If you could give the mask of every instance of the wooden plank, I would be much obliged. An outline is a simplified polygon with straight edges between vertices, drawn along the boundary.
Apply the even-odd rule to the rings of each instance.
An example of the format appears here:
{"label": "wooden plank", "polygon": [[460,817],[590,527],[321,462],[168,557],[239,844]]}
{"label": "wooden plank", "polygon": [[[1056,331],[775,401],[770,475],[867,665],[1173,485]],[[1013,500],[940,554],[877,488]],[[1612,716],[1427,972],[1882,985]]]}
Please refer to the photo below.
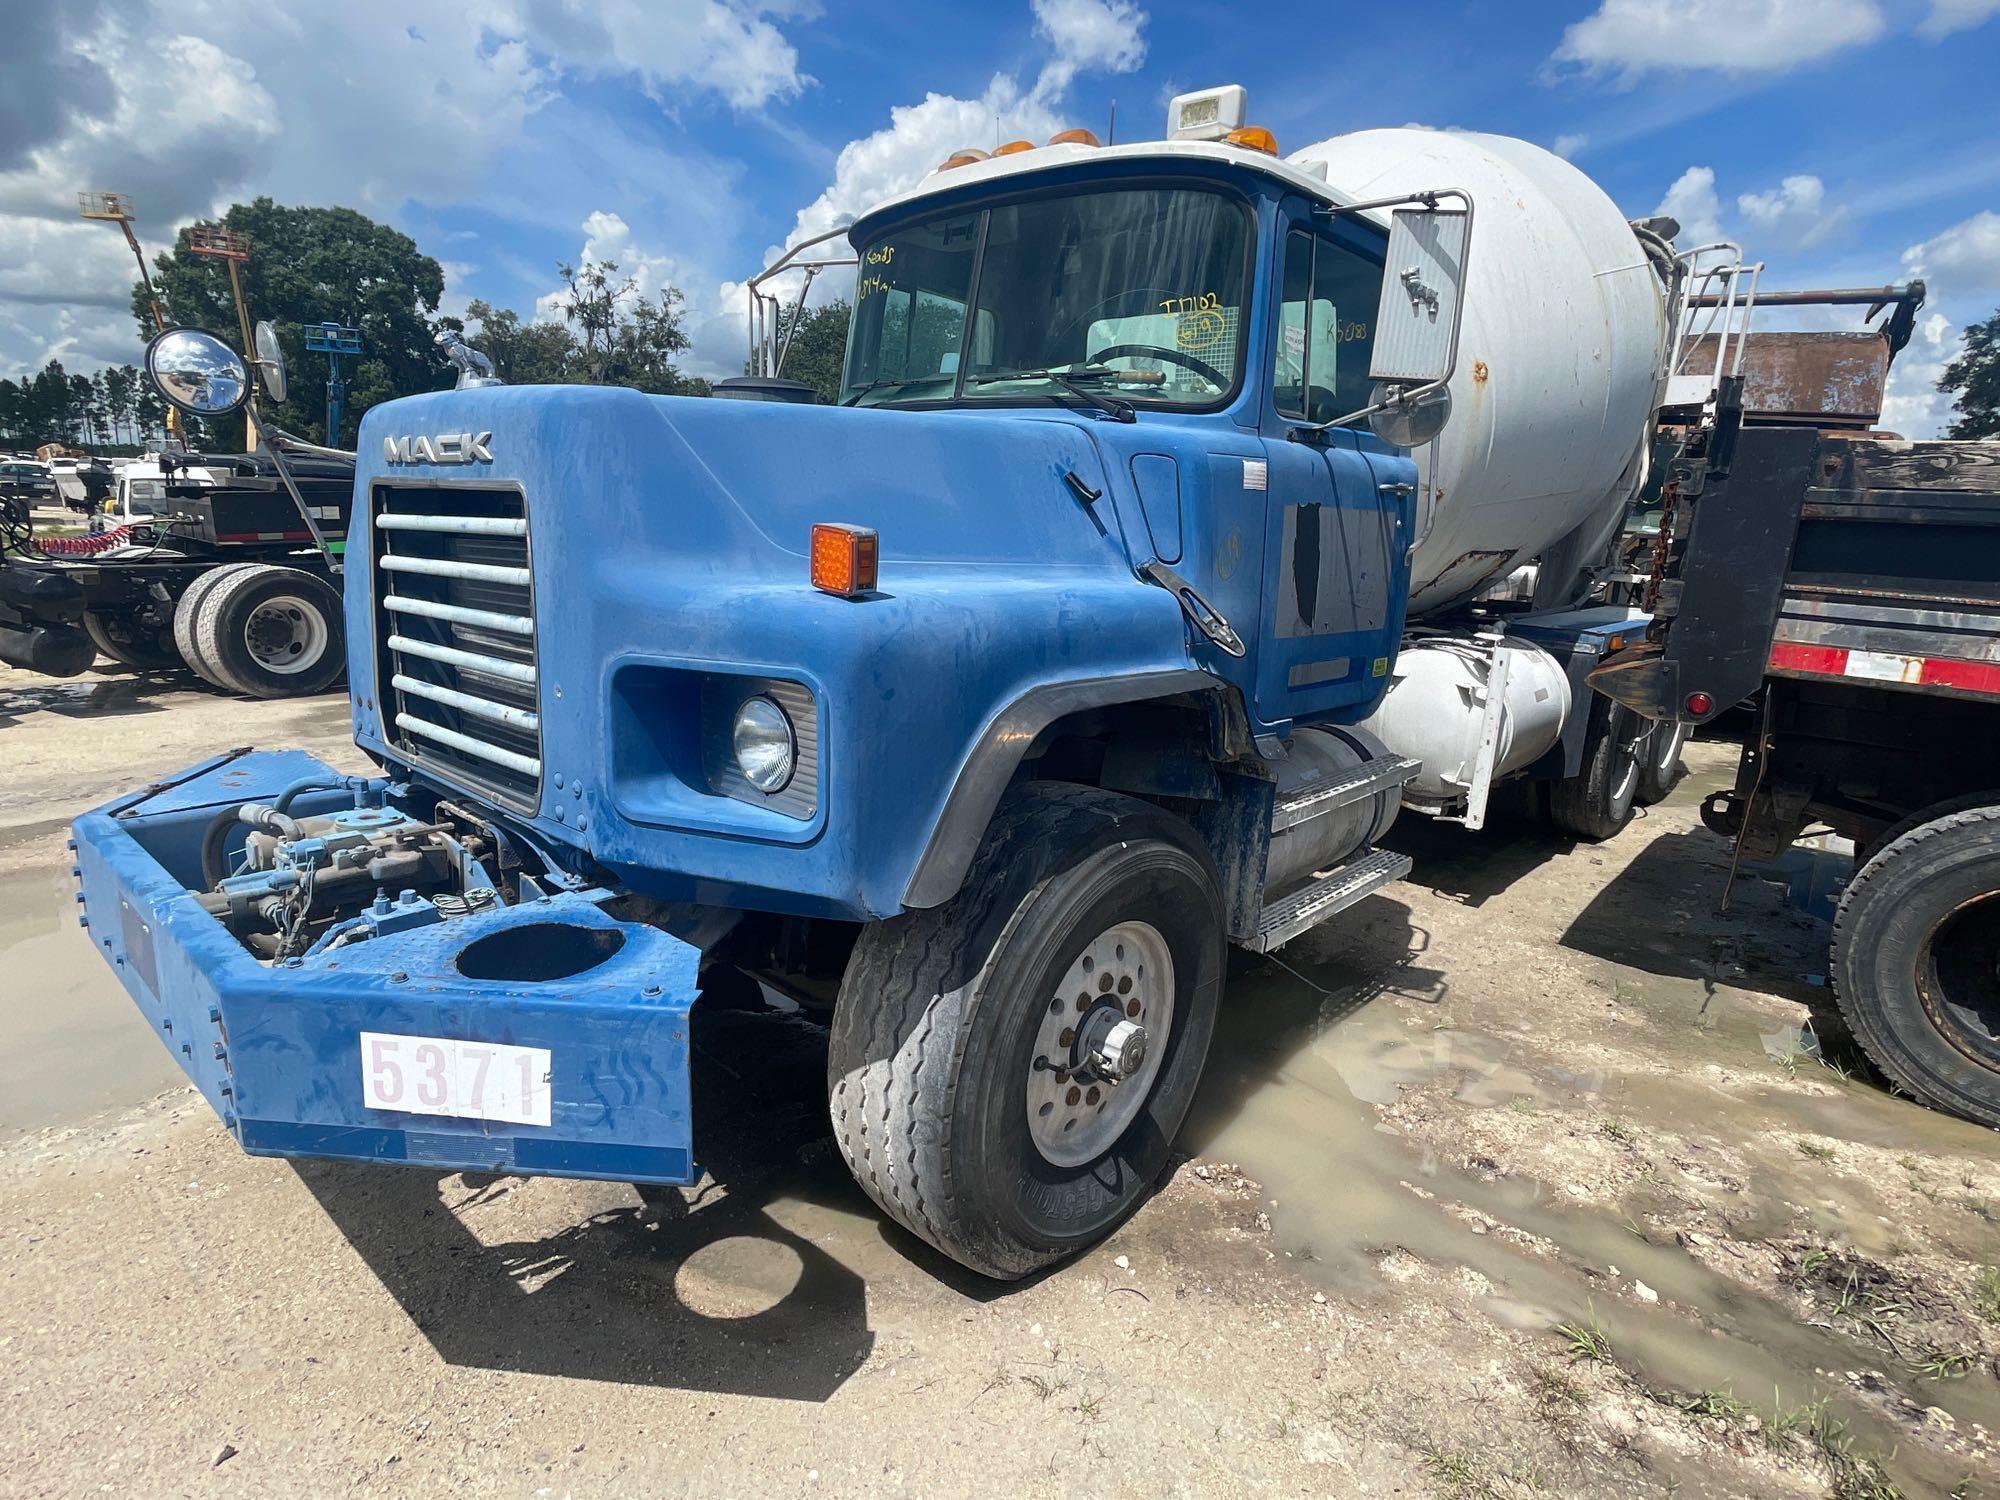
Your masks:
{"label": "wooden plank", "polygon": [[[1897,442],[1853,440],[1829,444],[1821,470],[1826,479],[1864,489],[1911,489],[1970,491],[2000,494],[2000,442]],[[1837,461],[1844,448],[1845,462]]]}

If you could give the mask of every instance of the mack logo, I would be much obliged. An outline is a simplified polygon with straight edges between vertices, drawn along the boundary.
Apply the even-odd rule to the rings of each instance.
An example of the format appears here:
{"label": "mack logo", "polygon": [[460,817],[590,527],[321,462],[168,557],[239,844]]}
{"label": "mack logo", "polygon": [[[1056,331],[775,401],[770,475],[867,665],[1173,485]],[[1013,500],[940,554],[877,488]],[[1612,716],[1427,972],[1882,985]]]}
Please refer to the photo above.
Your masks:
{"label": "mack logo", "polygon": [[392,436],[384,439],[384,460],[389,465],[431,464],[446,465],[494,462],[489,446],[493,434],[489,432],[464,432],[429,435]]}

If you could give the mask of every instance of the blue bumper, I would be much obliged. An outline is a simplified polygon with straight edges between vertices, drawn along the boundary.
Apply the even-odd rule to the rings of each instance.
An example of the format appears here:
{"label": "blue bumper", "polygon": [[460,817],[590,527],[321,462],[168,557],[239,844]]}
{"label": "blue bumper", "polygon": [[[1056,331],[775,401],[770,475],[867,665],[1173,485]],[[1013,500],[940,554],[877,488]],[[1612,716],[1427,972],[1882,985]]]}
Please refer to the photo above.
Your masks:
{"label": "blue bumper", "polygon": [[[245,801],[267,802],[290,784],[332,771],[301,751],[220,757],[80,818],[73,829],[84,916],[90,935],[163,1043],[246,1151],[256,1155],[415,1163],[440,1168],[681,1184],[693,1181],[689,1068],[689,1012],[696,996],[697,950],[651,927],[614,920],[590,896],[566,894],[339,947],[282,968],[259,963],[197,900],[202,835],[217,812]],[[368,1100],[361,1035],[474,1046],[524,1048],[547,1063],[532,1085],[547,1124],[400,1111]],[[511,941],[531,952],[549,943],[589,949],[596,961],[560,979],[467,979],[457,967],[466,948],[511,928],[550,928]],[[352,800],[334,792],[299,798],[295,813],[327,812]]]}

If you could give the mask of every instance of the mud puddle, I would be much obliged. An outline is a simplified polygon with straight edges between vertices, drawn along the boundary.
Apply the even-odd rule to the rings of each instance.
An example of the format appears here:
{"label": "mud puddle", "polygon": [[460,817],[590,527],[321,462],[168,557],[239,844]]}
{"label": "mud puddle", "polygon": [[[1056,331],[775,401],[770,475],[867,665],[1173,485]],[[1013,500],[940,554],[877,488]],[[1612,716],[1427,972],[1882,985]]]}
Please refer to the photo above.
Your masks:
{"label": "mud puddle", "polygon": [[[1765,1414],[1806,1411],[1827,1399],[1857,1451],[1875,1454],[1912,1493],[1949,1493],[2000,1430],[2000,1390],[1984,1360],[1950,1378],[1922,1374],[1927,1352],[1853,1310],[1855,1275],[1810,1309],[1783,1300],[1806,1283],[1765,1287],[1713,1267],[1716,1251],[1809,1268],[1826,1281],[1847,1256],[1892,1256],[1907,1248],[1892,1200],[1865,1181],[1831,1180],[1820,1154],[1878,1141],[1960,1160],[1991,1151],[1990,1134],[1837,1080],[1809,1094],[1753,1089],[1743,1098],[1707,1085],[1692,1064],[1681,1074],[1555,1065],[1520,1041],[1465,1028],[1437,1007],[1362,980],[1365,960],[1298,961],[1238,972],[1230,984],[1204,1087],[1183,1143],[1199,1156],[1237,1163],[1265,1188],[1275,1249],[1306,1274],[1393,1317],[1394,1284],[1431,1269],[1458,1287],[1475,1287],[1485,1312],[1501,1325],[1546,1334],[1550,1359],[1576,1354],[1559,1324],[1601,1339],[1615,1365],[1654,1401],[1720,1391]],[[1534,1176],[1505,1170],[1479,1146],[1488,1123],[1505,1124],[1501,1137],[1573,1135],[1581,1118],[1625,1141],[1672,1138],[1671,1166],[1609,1194],[1550,1169]],[[1966,1214],[1950,1249],[1973,1266],[2000,1256],[2000,1235],[1988,1219]],[[1711,1056],[1759,1053],[1754,1025],[1699,1039]],[[1927,1407],[1933,1424],[1964,1439],[1936,1450],[1911,1438]],[[1399,1099],[1421,1090],[1429,1113],[1420,1130],[1397,1125]],[[1676,1211],[1713,1200],[1726,1227]],[[1710,1235],[1675,1230],[1676,1222],[1708,1224]],[[1802,1243],[1832,1247],[1800,1260]],[[1708,1137],[1732,1144],[1709,1154]]]}
{"label": "mud puddle", "polygon": [[0,876],[0,1134],[70,1124],[115,1107],[128,1106],[183,1081],[77,923],[72,881],[64,872],[34,869]]}

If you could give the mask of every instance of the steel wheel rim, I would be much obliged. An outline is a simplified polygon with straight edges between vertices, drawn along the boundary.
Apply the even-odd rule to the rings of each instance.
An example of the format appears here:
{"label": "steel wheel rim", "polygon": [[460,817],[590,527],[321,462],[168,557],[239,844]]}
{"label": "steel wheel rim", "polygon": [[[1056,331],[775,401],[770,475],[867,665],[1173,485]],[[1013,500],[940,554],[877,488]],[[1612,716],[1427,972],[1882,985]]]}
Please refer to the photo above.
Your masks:
{"label": "steel wheel rim", "polygon": [[1983,1067],[2000,1071],[2000,895],[1984,895],[1965,902],[1946,914],[1928,933],[1918,954],[1918,996],[1935,1029],[1957,1050]]}
{"label": "steel wheel rim", "polygon": [[309,670],[323,655],[331,634],[319,609],[299,596],[278,595],[259,604],[244,623],[243,636],[246,649],[259,666],[278,675],[291,675]]}
{"label": "steel wheel rim", "polygon": [[[1042,1003],[1025,1088],[1029,1134],[1039,1154],[1056,1167],[1080,1167],[1103,1155],[1123,1136],[1144,1106],[1162,1065],[1173,1025],[1175,988],[1172,953],[1161,933],[1148,923],[1128,920],[1108,928],[1078,953],[1052,995]],[[1120,1017],[1144,1026],[1147,1044],[1142,1062],[1130,1075],[1115,1083],[1095,1076],[1081,1055],[1087,1028],[1115,1008]]]}

